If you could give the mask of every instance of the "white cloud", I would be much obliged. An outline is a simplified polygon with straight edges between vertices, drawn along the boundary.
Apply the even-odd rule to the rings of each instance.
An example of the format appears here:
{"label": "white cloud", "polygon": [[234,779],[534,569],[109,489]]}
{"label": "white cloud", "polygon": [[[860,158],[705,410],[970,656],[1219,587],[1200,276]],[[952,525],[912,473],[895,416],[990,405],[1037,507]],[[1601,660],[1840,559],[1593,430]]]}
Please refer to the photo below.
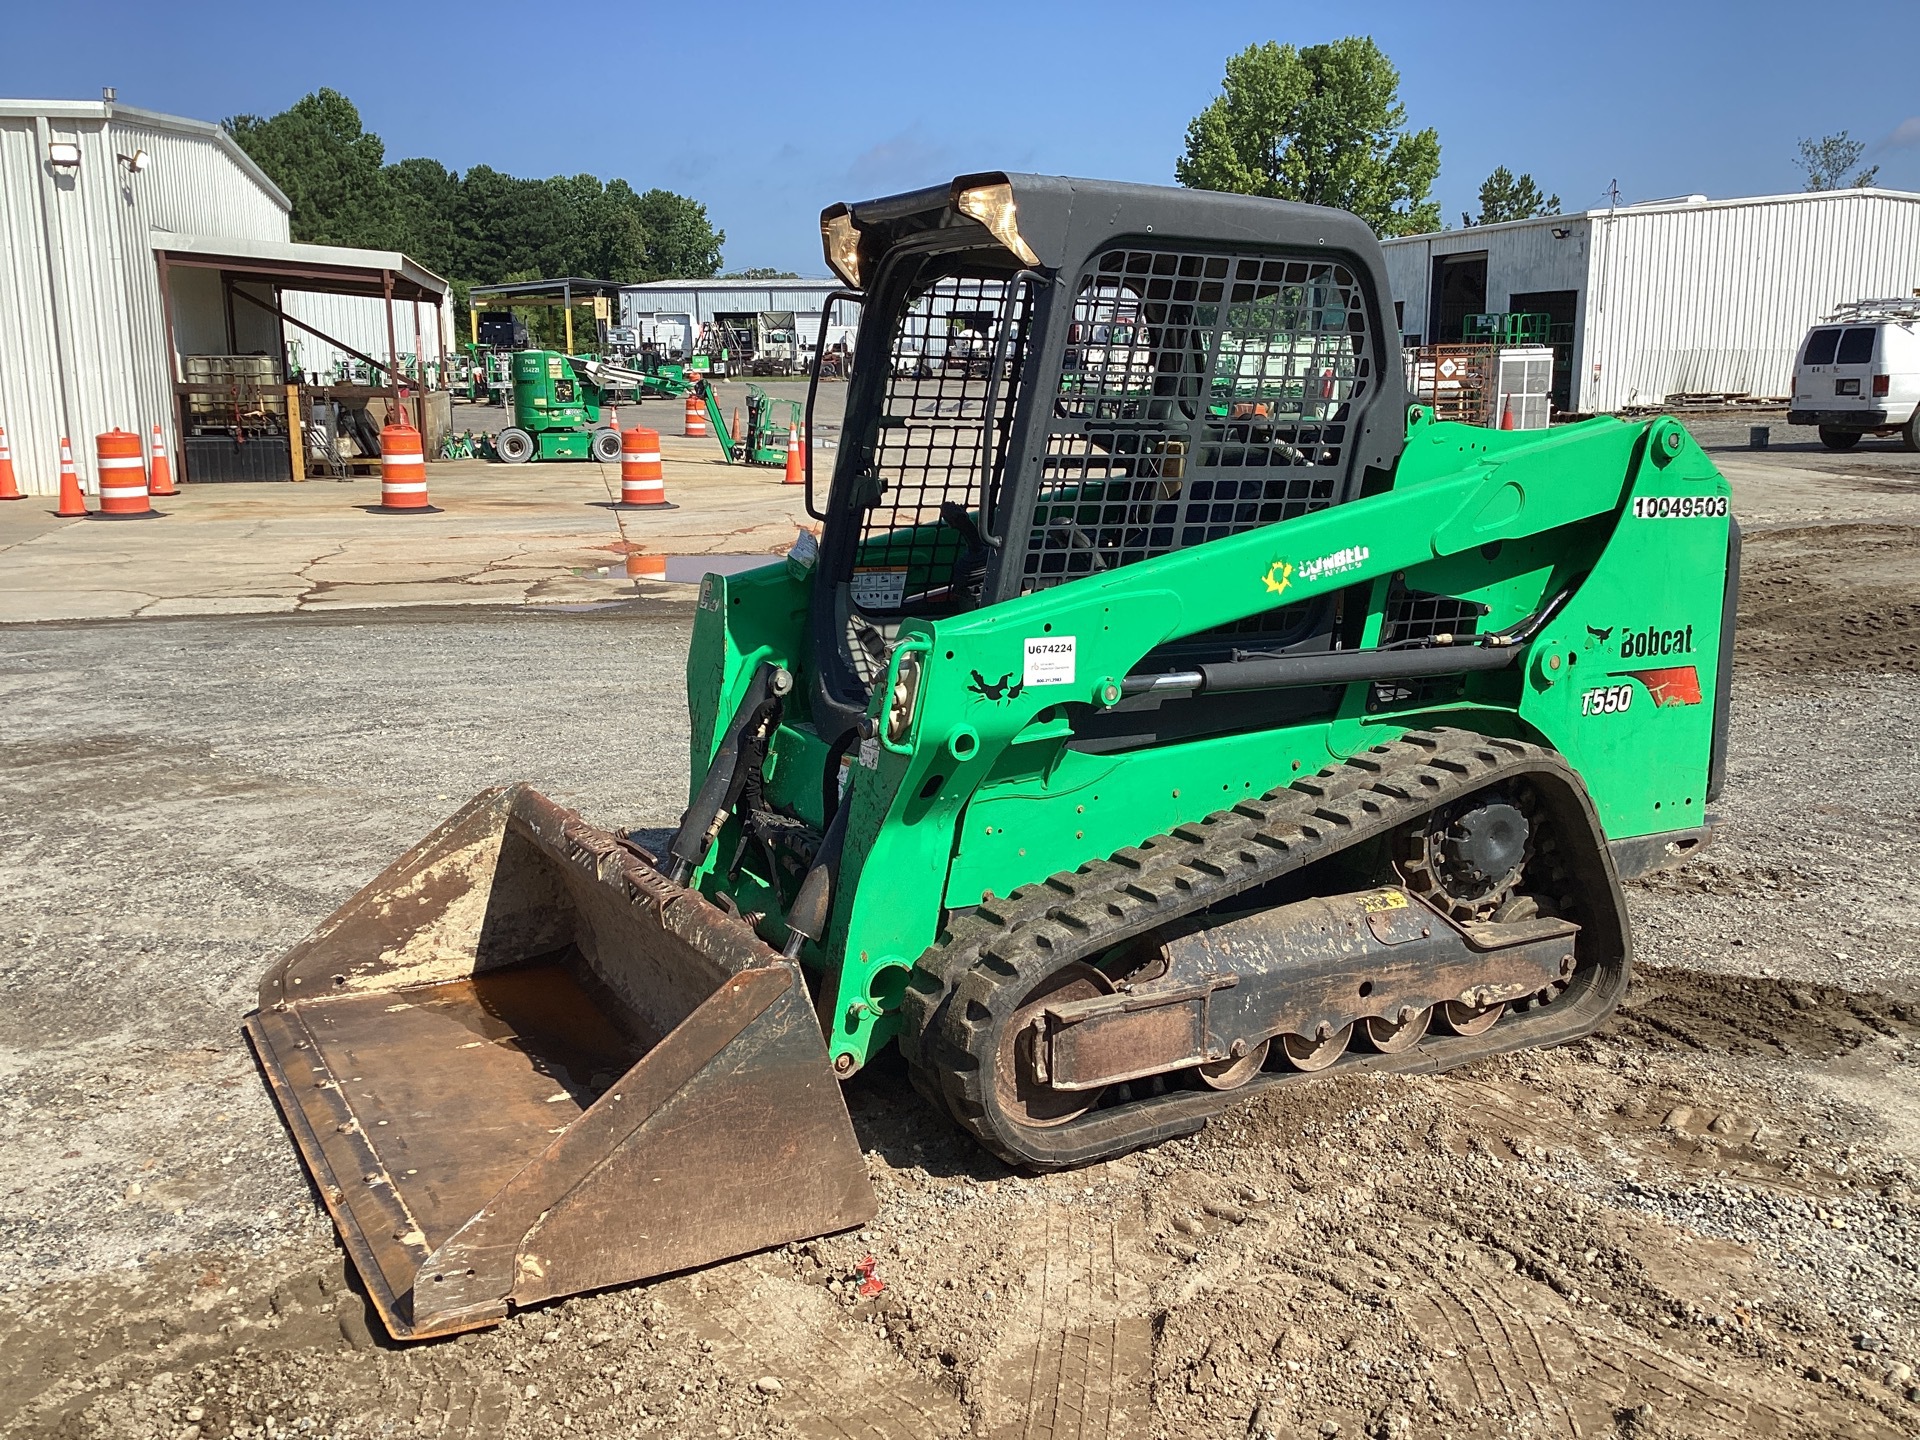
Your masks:
{"label": "white cloud", "polygon": [[1901,148],[1920,147],[1920,115],[1904,119],[1881,143],[1883,148]]}

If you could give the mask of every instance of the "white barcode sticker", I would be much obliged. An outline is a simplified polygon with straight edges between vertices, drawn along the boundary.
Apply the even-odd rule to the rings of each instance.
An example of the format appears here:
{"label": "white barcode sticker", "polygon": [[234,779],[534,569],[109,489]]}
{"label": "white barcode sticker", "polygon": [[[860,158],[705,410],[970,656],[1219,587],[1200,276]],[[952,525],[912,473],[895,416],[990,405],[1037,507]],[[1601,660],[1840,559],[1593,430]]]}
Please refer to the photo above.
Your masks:
{"label": "white barcode sticker", "polygon": [[1026,639],[1023,682],[1027,686],[1070,684],[1075,683],[1075,637],[1040,636]]}

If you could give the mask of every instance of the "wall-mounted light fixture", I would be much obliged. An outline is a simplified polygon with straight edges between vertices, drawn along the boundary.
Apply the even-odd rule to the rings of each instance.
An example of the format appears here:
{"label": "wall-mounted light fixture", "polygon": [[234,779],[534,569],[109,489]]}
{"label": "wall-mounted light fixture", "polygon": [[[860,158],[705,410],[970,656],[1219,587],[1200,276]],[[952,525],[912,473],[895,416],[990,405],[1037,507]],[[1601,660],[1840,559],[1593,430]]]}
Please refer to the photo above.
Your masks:
{"label": "wall-mounted light fixture", "polygon": [[77,143],[55,141],[48,144],[48,162],[58,168],[72,169],[80,166],[82,155],[81,148]]}
{"label": "wall-mounted light fixture", "polygon": [[1555,227],[1550,231],[1554,239],[1561,240],[1565,239],[1570,236],[1571,232],[1570,228],[1562,227]]}
{"label": "wall-mounted light fixture", "polygon": [[132,173],[137,174],[149,167],[152,162],[152,156],[142,148],[137,148],[132,155],[121,154],[116,158]]}

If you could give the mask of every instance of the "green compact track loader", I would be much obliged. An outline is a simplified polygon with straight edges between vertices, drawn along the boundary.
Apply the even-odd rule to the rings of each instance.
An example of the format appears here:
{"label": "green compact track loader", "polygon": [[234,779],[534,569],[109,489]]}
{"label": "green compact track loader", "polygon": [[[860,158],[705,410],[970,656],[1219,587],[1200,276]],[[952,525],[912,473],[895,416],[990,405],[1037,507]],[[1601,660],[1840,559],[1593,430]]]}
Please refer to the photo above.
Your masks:
{"label": "green compact track loader", "polygon": [[[806,492],[822,531],[767,568],[702,582],[688,661],[689,804],[671,835],[602,829],[523,786],[483,792],[273,967],[248,1028],[298,1144],[389,1329],[403,1339],[478,1327],[526,1304],[862,1224],[875,1204],[839,1085],[895,1043],[925,1100],[1013,1166],[1079,1166],[1194,1130],[1253,1091],[1361,1070],[1431,1072],[1592,1032],[1627,985],[1631,938],[1619,880],[1703,845],[1724,771],[1738,539],[1726,482],[1676,421],[1596,419],[1533,433],[1471,429],[1407,404],[1382,249],[1350,214],[1230,195],[995,172],[824,212],[826,257],[864,311],[839,450]],[[989,364],[934,365],[958,315],[989,340]]]}

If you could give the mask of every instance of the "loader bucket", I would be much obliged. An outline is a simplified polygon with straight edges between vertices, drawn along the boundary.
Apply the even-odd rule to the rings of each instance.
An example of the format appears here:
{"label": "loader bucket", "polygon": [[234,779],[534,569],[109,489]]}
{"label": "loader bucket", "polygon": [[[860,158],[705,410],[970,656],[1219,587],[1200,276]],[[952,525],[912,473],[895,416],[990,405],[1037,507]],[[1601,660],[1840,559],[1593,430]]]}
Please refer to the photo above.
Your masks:
{"label": "loader bucket", "polygon": [[876,1203],[802,975],[739,920],[661,876],[638,851],[525,786],[483,792],[371,883],[269,971],[246,1029],[293,1136],[379,1313],[395,1340],[423,1339],[493,1324],[515,1306],[679,1270],[865,1223]]}

